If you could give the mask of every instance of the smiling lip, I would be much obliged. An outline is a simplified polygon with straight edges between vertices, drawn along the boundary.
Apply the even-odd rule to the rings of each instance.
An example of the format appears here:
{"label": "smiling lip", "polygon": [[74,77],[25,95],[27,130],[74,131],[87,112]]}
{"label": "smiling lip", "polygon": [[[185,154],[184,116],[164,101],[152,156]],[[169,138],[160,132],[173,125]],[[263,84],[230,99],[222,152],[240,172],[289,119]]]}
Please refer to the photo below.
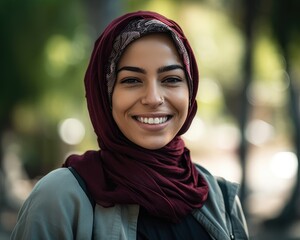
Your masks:
{"label": "smiling lip", "polygon": [[165,123],[173,116],[169,115],[162,115],[158,116],[134,116],[133,118],[137,121],[142,124],[153,125],[160,125]]}

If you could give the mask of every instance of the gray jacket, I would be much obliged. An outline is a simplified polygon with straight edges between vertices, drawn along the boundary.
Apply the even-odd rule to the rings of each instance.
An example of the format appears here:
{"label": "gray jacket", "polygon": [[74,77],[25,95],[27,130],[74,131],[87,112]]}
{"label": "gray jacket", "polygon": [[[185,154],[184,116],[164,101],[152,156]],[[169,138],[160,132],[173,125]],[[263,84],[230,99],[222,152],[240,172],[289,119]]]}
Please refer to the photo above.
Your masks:
{"label": "gray jacket", "polygon": [[[116,205],[110,208],[104,208],[99,205],[92,206],[87,196],[80,186],[73,174],[66,168],[60,168],[49,173],[38,182],[20,210],[17,223],[11,236],[11,240],[38,240],[69,239],[86,240],[90,239],[101,240],[136,240],[137,222],[139,211],[139,205]],[[227,240],[234,239],[241,240],[248,239],[248,232],[241,206],[237,197],[238,185],[228,182],[226,182],[230,210],[229,208],[226,212],[222,192],[218,183],[217,178],[213,177],[208,171],[198,165],[197,168],[206,179],[209,185],[209,196],[203,207],[193,212],[194,217],[201,223],[213,239],[222,240]],[[235,235],[233,239],[231,235]]]}

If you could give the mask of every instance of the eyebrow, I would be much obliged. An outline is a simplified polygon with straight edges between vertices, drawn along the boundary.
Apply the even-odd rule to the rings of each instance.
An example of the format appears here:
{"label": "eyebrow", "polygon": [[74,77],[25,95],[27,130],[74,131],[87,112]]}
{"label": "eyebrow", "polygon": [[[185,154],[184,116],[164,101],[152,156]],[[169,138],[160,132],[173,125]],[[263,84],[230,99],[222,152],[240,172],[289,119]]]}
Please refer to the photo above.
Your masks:
{"label": "eyebrow", "polygon": [[131,71],[140,73],[144,73],[145,75],[146,71],[146,70],[142,68],[130,66],[125,66],[117,70],[117,73],[119,73],[119,72],[124,70],[127,71]]}
{"label": "eyebrow", "polygon": [[164,66],[159,68],[157,72],[160,73],[161,73],[174,70],[179,69],[184,70],[184,68],[180,65],[174,64],[172,65]]}
{"label": "eyebrow", "polygon": [[[157,73],[161,73],[178,69],[180,69],[184,71],[184,69],[181,65],[175,64],[171,65],[165,66],[159,68],[157,71]],[[142,68],[131,66],[125,66],[117,70],[117,74],[121,71],[129,71],[141,73],[146,74],[146,70]]]}

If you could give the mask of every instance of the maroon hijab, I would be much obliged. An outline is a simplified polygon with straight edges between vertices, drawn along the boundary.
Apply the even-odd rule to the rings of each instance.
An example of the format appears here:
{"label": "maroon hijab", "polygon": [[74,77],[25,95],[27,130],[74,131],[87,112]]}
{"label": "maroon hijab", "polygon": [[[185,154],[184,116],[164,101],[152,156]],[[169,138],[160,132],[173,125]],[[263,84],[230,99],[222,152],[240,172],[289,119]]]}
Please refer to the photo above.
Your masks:
{"label": "maroon hijab", "polygon": [[[96,151],[88,151],[82,155],[70,155],[64,164],[64,167],[72,166],[81,176],[85,181],[92,196],[97,203],[105,207],[110,207],[116,204],[138,204],[146,209],[150,214],[175,221],[188,214],[194,209],[202,207],[208,195],[208,187],[206,182],[197,171],[190,158],[190,153],[179,136],[187,131],[197,110],[197,105],[195,100],[198,84],[198,73],[196,61],[191,48],[180,27],[174,22],[157,13],[145,11],[139,11],[121,16],[110,23],[96,42],[85,77],[85,84],[87,103],[91,121],[98,139],[100,150]],[[110,61],[116,39],[129,24],[140,19],[154,19],[166,25],[170,32],[178,37],[183,45],[189,59],[184,59],[185,55],[181,55],[186,68],[186,72],[189,79],[190,97],[190,106],[187,118],[183,126],[174,139],[163,148],[156,150],[145,149],[129,141],[118,128],[112,116],[111,110],[109,85],[107,81],[109,69],[112,63]]]}

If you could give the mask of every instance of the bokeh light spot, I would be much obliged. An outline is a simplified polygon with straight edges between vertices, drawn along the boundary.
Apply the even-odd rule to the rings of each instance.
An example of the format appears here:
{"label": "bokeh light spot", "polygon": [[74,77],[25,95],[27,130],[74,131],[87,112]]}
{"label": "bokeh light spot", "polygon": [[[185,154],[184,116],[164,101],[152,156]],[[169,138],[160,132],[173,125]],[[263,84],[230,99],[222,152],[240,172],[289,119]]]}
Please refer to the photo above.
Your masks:
{"label": "bokeh light spot", "polygon": [[83,139],[85,135],[85,130],[84,126],[80,120],[73,118],[68,118],[61,122],[63,123],[59,124],[59,134],[62,140],[66,143],[70,145],[75,145],[80,143]]}

